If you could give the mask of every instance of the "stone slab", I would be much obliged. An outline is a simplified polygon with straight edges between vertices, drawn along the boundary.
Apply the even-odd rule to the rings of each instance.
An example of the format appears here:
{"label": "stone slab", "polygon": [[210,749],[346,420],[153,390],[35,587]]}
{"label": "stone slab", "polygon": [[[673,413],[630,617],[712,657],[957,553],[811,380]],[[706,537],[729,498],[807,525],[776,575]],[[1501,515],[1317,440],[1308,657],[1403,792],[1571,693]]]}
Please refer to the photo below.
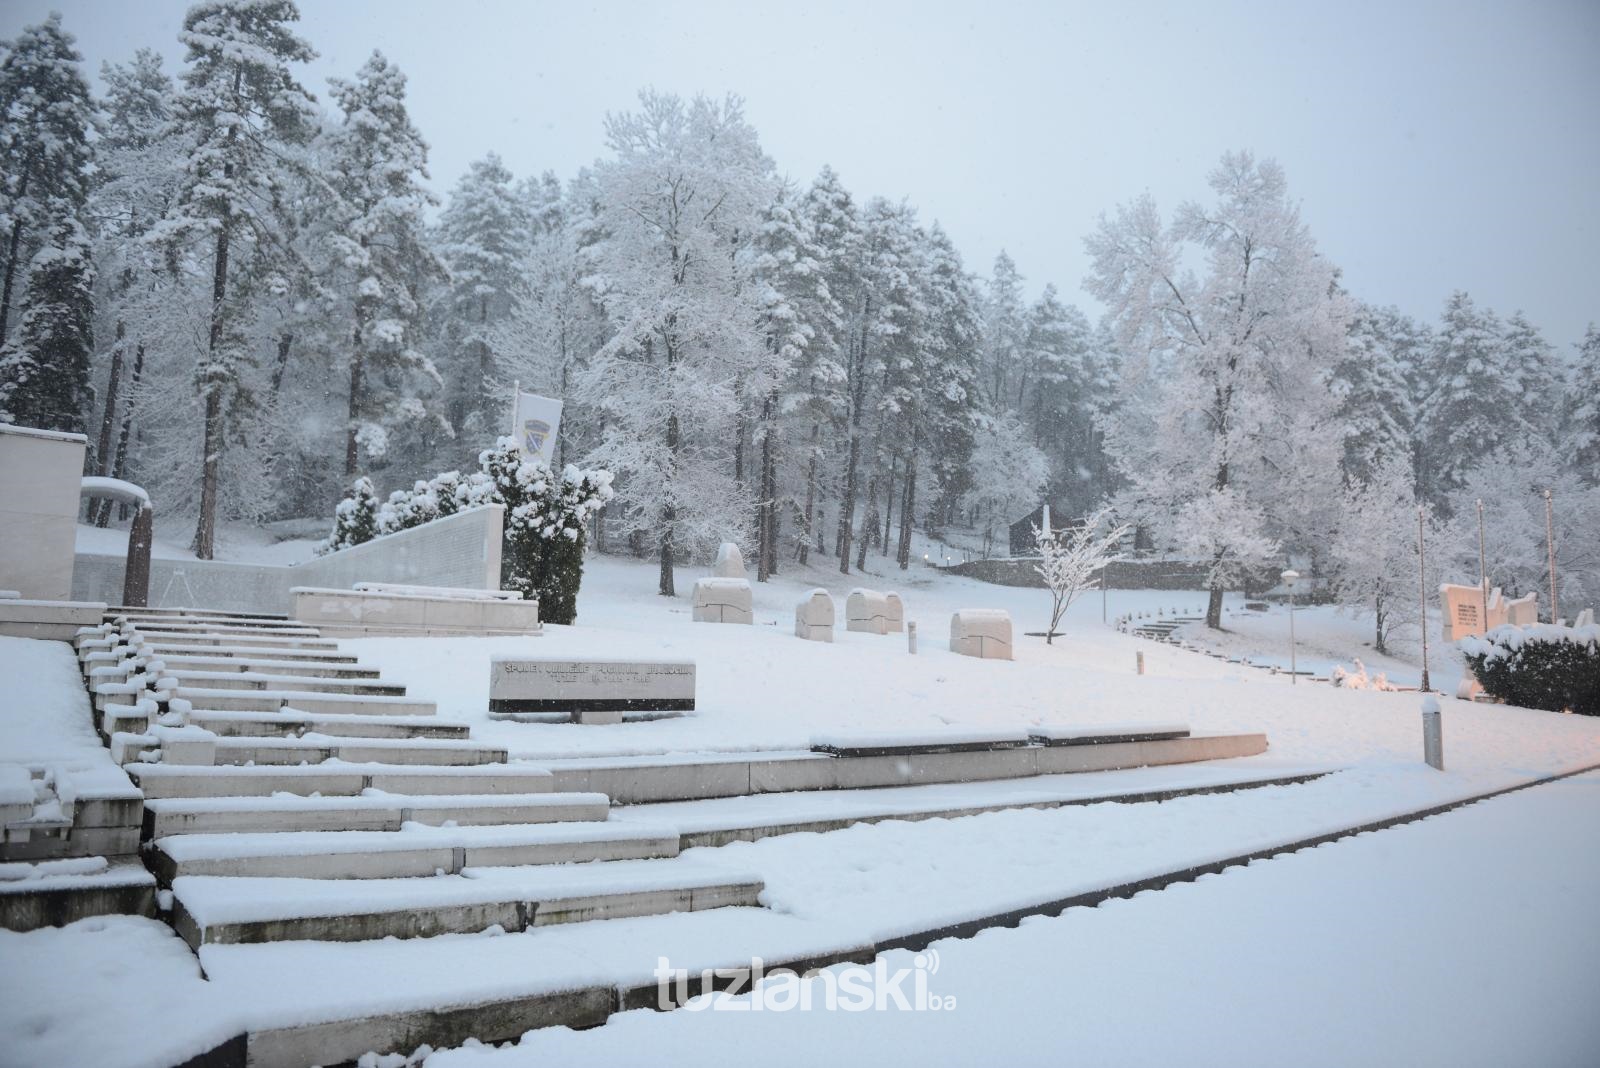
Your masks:
{"label": "stone slab", "polygon": [[691,711],[695,709],[696,673],[693,660],[566,660],[495,657],[491,662],[489,712],[494,713],[558,712],[575,714],[616,714],[617,719],[596,719],[589,722],[619,722],[623,711]]}

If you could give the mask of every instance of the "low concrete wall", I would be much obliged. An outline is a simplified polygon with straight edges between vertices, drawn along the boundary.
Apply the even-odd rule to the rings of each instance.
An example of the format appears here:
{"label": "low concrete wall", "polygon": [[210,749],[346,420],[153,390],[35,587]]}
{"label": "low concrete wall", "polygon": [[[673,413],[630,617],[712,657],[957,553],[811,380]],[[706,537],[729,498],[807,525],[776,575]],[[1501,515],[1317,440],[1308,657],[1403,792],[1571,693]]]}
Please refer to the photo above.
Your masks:
{"label": "low concrete wall", "polygon": [[[150,607],[186,607],[249,612],[289,614],[292,587],[349,588],[362,581],[485,589],[499,589],[504,507],[487,504],[299,564],[288,566],[158,558],[151,560]],[[120,556],[78,553],[72,580],[73,599],[121,603],[125,559]]]}
{"label": "low concrete wall", "polygon": [[[1187,561],[1169,560],[1128,560],[1112,564],[1108,570],[1108,589],[1139,589],[1199,591],[1206,589],[1207,565]],[[998,585],[1028,588],[1044,588],[1043,579],[1035,569],[1039,563],[1038,558],[1011,558],[968,561],[939,569],[948,573],[959,575]]]}

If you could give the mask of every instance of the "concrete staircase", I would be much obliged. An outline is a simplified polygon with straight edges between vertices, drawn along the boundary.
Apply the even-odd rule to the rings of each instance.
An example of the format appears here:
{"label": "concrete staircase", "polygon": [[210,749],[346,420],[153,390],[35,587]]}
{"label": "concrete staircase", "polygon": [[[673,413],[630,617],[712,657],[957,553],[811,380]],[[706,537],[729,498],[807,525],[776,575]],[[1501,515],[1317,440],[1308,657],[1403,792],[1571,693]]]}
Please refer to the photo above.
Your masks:
{"label": "concrete staircase", "polygon": [[101,735],[145,798],[142,831],[146,866],[171,893],[170,921],[191,944],[309,939],[347,941],[525,927],[759,903],[760,879],[678,862],[679,836],[675,828],[609,822],[611,799],[601,792],[555,789],[556,779],[545,768],[510,763],[505,749],[473,742],[468,725],[439,718],[434,703],[413,698],[309,627],[280,618],[211,612],[111,609],[102,625],[80,631],[75,642]]}

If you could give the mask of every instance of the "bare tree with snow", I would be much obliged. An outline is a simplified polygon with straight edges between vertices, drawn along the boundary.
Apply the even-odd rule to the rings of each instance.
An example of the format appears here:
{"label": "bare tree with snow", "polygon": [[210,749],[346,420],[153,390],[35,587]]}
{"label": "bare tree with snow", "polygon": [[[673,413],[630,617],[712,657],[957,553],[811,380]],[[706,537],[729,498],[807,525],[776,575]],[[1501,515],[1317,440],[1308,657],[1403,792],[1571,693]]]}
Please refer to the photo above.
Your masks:
{"label": "bare tree with snow", "polygon": [[1129,524],[1108,525],[1109,509],[1101,509],[1083,521],[1080,526],[1062,531],[1052,529],[1047,516],[1045,527],[1033,527],[1035,543],[1042,561],[1035,569],[1043,578],[1052,598],[1052,612],[1046,634],[1047,644],[1052,644],[1057,626],[1072,603],[1080,593],[1099,588],[1107,566],[1124,558],[1117,550],[1130,528]]}

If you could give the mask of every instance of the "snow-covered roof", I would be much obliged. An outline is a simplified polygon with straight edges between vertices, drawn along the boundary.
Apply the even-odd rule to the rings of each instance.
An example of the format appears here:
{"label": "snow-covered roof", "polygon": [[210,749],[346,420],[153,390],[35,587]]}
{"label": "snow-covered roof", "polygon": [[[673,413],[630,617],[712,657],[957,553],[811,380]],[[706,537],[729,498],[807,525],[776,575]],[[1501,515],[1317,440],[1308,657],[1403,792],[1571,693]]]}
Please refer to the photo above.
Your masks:
{"label": "snow-covered roof", "polygon": [[79,443],[87,445],[87,437],[83,434],[53,431],[39,428],[23,427],[12,424],[0,423],[0,434],[12,434],[31,437]]}
{"label": "snow-covered roof", "polygon": [[96,495],[130,503],[149,505],[151,501],[146,490],[139,486],[121,479],[99,476],[84,476],[81,481],[81,494]]}

